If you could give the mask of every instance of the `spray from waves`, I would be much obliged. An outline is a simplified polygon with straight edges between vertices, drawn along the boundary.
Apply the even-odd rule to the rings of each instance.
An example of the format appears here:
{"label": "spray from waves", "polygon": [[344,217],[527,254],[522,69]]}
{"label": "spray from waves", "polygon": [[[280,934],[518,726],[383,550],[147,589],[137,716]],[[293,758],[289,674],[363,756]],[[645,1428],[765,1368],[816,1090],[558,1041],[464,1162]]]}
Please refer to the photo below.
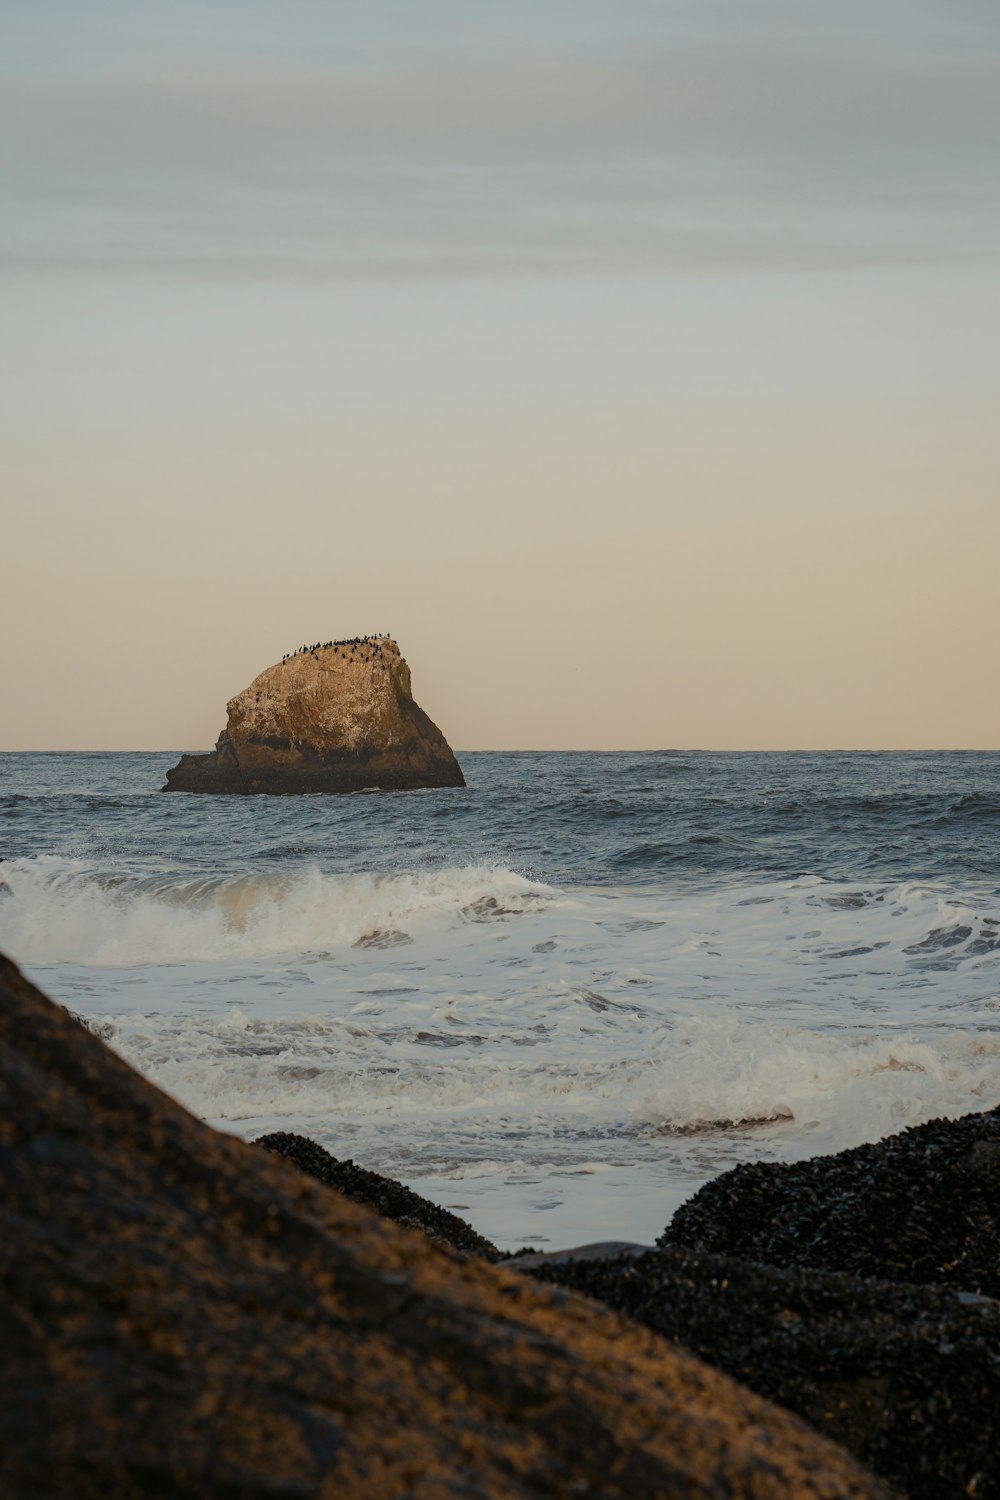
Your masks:
{"label": "spray from waves", "polygon": [[426,1047],[419,1029],[402,1014],[365,1025],[356,1014],[259,1017],[232,1007],[224,1016],[108,1017],[107,1038],[133,1064],[194,1111],[217,1122],[233,1122],[248,1136],[276,1124],[305,1133],[391,1135],[396,1141],[444,1138],[474,1140],[498,1158],[513,1146],[530,1155],[532,1141],[550,1155],[559,1141],[587,1142],[590,1154],[690,1148],[768,1124],[781,1138],[781,1154],[793,1156],[843,1149],[937,1117],[994,1107],[1000,1099],[1000,1033],[971,1031],[881,1032],[840,1029],[819,1030],[744,1020],[730,1013],[665,1020],[652,1045],[631,1056],[584,1031],[571,1058],[564,1043],[525,1051],[502,1036],[469,1038],[444,1052]]}
{"label": "spray from waves", "polygon": [[1000,1099],[1000,1035],[993,1032],[875,1032],[778,1026],[721,1017],[689,1019],[677,1025],[630,1107],[634,1121],[665,1136],[691,1136],[771,1124],[816,1136],[809,1150],[836,1150],[934,1118],[993,1107]]}
{"label": "spray from waves", "polygon": [[289,954],[324,953],[349,946],[396,946],[429,927],[502,918],[534,910],[556,899],[558,893],[502,867],[464,866],[434,871],[332,875],[311,865],[291,873],[196,877],[161,874],[142,876],[103,872],[83,863],[44,857],[5,863],[0,898],[0,945],[27,964],[73,963],[85,966],[120,967],[276,957]]}

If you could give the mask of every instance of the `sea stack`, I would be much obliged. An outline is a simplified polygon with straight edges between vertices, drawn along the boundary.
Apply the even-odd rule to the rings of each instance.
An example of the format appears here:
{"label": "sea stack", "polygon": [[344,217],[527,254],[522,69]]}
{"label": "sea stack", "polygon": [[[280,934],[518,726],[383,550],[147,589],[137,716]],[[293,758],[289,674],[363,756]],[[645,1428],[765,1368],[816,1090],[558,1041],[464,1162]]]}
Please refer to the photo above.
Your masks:
{"label": "sea stack", "polygon": [[394,640],[383,635],[302,647],[267,669],[227,704],[228,722],[211,754],[185,756],[168,772],[165,790],[219,794],[260,794],[345,793],[368,789],[404,790],[465,786],[464,776],[443,734],[412,698],[410,670]]}

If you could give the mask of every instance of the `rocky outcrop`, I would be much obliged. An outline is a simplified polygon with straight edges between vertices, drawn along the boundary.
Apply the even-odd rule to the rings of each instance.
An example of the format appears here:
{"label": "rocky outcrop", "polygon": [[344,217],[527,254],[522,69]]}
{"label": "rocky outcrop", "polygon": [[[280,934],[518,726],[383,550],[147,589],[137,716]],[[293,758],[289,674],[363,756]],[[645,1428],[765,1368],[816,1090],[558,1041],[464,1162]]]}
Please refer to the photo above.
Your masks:
{"label": "rocky outcrop", "polygon": [[677,1211],[656,1244],[727,1255],[777,1266],[812,1268],[909,1283],[934,1283],[1000,1299],[1000,1108],[951,1120],[937,1119],[874,1143],[793,1164],[745,1163],[709,1183]]}
{"label": "rocky outcrop", "polygon": [[402,790],[466,785],[460,767],[440,730],[412,699],[410,669],[392,639],[380,635],[302,648],[264,671],[227,704],[228,722],[211,754],[185,756],[167,773],[166,791],[256,794],[342,793],[369,789]]}
{"label": "rocky outcrop", "polygon": [[339,1160],[310,1139],[291,1132],[273,1132],[258,1138],[254,1143],[294,1164],[299,1170],[335,1189],[353,1201],[365,1204],[387,1219],[421,1231],[433,1241],[492,1262],[502,1259],[498,1248],[455,1214],[434,1204],[396,1180],[362,1167],[351,1160]]}
{"label": "rocky outcrop", "polygon": [[138,1076],[99,1040],[38,993],[9,962],[0,959],[0,1356],[0,1491],[7,1500],[118,1500],[122,1497],[411,1497],[415,1500],[589,1494],[605,1497],[885,1497],[885,1490],[840,1449],[703,1364],[585,1299],[435,1246],[425,1236],[387,1222],[261,1149],[211,1131]]}
{"label": "rocky outcrop", "polygon": [[572,1259],[568,1254],[537,1262],[530,1276],[585,1293],[691,1351],[761,1394],[800,1415],[825,1435],[843,1445],[912,1500],[959,1500],[1000,1496],[1000,1459],[996,1439],[1000,1415],[1000,1302],[936,1286],[915,1286],[820,1271],[768,1266],[728,1257],[665,1249],[602,1259]]}
{"label": "rocky outcrop", "polygon": [[583,1291],[688,1349],[814,1424],[916,1500],[958,1500],[966,1495],[1000,1497],[1000,1454],[994,1437],[1000,1420],[1000,1109],[952,1120],[938,1119],[874,1143],[794,1164],[745,1163],[706,1185],[678,1210],[654,1250],[632,1255],[527,1257],[520,1263],[536,1277]]}

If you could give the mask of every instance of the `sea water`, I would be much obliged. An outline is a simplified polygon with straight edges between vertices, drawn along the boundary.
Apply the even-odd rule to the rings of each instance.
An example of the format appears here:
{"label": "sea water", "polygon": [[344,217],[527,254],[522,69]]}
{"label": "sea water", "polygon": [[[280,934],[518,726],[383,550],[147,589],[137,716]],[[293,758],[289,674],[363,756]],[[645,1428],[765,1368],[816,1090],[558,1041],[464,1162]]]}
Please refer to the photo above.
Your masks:
{"label": "sea water", "polygon": [[462,755],[466,790],[268,798],[160,795],[171,754],[0,754],[0,944],[50,995],[87,1020],[136,1068],[212,1125],[251,1138],[274,1128],[299,1132],[450,1207],[503,1247],[567,1245],[597,1239],[652,1240],[691,1191],[741,1160],[793,1160],[854,1145],[926,1120],[1000,1104],[1000,754],[475,753]]}

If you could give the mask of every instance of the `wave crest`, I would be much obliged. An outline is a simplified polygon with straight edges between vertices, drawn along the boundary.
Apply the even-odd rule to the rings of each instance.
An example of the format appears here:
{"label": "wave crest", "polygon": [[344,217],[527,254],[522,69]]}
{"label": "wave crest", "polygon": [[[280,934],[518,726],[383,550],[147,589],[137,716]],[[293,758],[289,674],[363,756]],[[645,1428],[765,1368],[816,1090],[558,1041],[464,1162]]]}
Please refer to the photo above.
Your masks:
{"label": "wave crest", "polygon": [[954,1114],[992,1106],[1000,1090],[1000,1037],[966,1032],[934,1037],[825,1030],[742,1022],[730,1016],[691,1018],[679,1024],[631,1104],[632,1120],[661,1136],[685,1136],[794,1125],[808,1132],[833,1132],[834,1149],[877,1137],[940,1114]]}
{"label": "wave crest", "polygon": [[311,866],[289,873],[277,872],[240,876],[123,875],[103,872],[85,864],[46,858],[5,863],[0,894],[0,945],[27,964],[69,963],[108,967],[264,958],[286,954],[328,953],[333,949],[406,943],[415,933],[435,926],[506,919],[534,909],[556,898],[556,892],[501,866],[462,866],[433,871],[335,875]]}

